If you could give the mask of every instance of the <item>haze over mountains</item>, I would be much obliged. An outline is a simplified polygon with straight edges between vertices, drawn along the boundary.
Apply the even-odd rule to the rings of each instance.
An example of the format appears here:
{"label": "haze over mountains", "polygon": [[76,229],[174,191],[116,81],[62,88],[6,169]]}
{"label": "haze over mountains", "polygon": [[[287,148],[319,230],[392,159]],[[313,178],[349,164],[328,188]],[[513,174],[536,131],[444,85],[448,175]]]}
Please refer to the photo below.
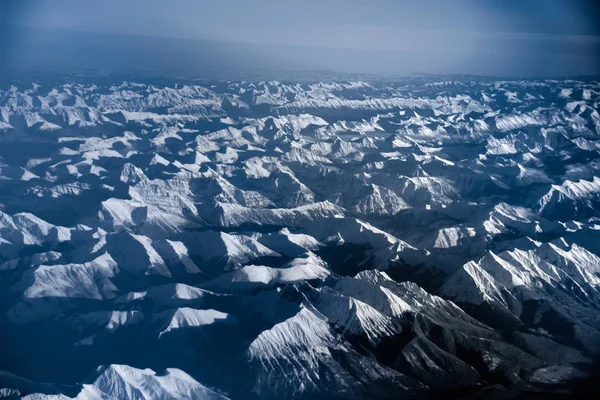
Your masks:
{"label": "haze over mountains", "polygon": [[[283,79],[285,72],[306,75],[306,71],[324,71],[383,75],[401,77],[418,74],[466,74],[509,77],[548,77],[600,74],[600,38],[593,36],[570,36],[518,35],[502,34],[482,36],[479,40],[485,43],[459,51],[451,50],[454,43],[463,43],[472,40],[463,33],[439,33],[428,39],[432,43],[421,47],[411,44],[419,37],[432,35],[422,32],[408,32],[382,31],[377,33],[379,41],[407,43],[396,49],[376,48],[334,47],[323,44],[248,43],[215,39],[187,39],[163,37],[149,37],[127,34],[107,33],[31,28],[14,28],[7,36],[11,43],[5,55],[7,71],[37,71],[121,73],[142,73],[155,75],[204,77],[214,79],[238,77],[242,79]],[[436,36],[451,38],[451,43],[440,42]]]}
{"label": "haze over mountains", "polygon": [[600,143],[599,82],[595,80],[502,80],[466,77],[458,79],[418,78],[390,81],[286,81],[210,80],[183,83],[176,79],[110,81],[110,77],[78,76],[64,82],[39,80],[0,90],[0,331],[0,386],[2,395],[33,399],[56,398],[262,398],[419,398],[442,397],[509,398],[591,394],[600,352]]}
{"label": "haze over mountains", "polygon": [[[120,73],[149,72],[166,75],[207,76],[211,79],[220,79],[214,68],[247,73],[251,70],[329,70],[340,72],[385,74],[399,77],[417,73],[440,74],[470,74],[508,77],[546,77],[600,74],[600,8],[595,0],[508,0],[483,2],[474,0],[452,1],[374,0],[368,3],[358,0],[305,0],[301,2],[226,0],[177,0],[169,3],[159,0],[107,0],[100,2],[81,0],[23,0],[3,2],[0,6],[0,33],[4,39],[0,47],[0,64],[17,70],[55,68],[64,73],[83,68]],[[258,79],[275,79],[272,73]]]}

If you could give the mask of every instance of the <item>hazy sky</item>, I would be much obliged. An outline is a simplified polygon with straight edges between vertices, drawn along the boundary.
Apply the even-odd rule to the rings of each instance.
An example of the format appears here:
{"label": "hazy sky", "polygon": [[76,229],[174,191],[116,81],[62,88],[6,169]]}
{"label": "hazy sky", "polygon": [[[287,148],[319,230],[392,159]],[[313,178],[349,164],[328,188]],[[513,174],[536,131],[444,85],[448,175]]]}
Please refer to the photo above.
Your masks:
{"label": "hazy sky", "polygon": [[[250,63],[260,65],[272,63],[274,67],[323,68],[362,72],[406,73],[410,72],[527,75],[600,73],[600,2],[592,0],[263,0],[3,0],[3,6],[13,8],[4,12],[4,35],[8,36],[19,27],[153,37],[198,39],[223,42],[251,44],[254,56],[248,59]],[[62,35],[61,48],[70,45],[81,38]],[[258,46],[270,46],[268,51],[258,51]],[[101,43],[95,36],[94,45]]]}

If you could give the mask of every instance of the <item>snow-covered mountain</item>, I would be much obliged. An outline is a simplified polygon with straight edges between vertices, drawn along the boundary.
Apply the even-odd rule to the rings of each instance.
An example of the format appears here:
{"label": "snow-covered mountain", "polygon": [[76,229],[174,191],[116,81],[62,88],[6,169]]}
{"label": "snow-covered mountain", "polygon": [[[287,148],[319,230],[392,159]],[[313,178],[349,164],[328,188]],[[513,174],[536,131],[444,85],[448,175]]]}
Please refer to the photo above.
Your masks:
{"label": "snow-covered mountain", "polygon": [[392,82],[276,82],[222,81],[142,83],[75,77],[68,83],[45,81],[17,84],[0,92],[0,396],[33,399],[143,399],[147,398],[244,399],[530,398],[549,395],[582,396],[600,389],[592,379],[600,364],[600,82],[589,80],[516,80],[415,78]]}

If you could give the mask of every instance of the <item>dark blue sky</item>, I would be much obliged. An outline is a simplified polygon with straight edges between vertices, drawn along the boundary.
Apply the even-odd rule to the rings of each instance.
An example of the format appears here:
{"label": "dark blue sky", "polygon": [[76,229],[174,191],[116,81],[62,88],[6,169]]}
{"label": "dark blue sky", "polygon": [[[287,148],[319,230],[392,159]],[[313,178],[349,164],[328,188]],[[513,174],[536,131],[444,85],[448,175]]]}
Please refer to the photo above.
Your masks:
{"label": "dark blue sky", "polygon": [[[331,69],[357,72],[408,73],[469,73],[489,75],[567,75],[599,73],[600,35],[600,2],[591,0],[433,0],[181,0],[5,0],[3,6],[13,8],[4,12],[3,33],[8,39],[5,44],[5,57],[29,46],[40,45],[40,35],[22,33],[40,29],[67,32],[94,32],[89,44],[107,50],[108,45],[119,46],[118,42],[108,40],[104,46],[98,34],[194,39],[222,42],[228,56],[223,62],[245,63],[231,52],[240,51],[239,44],[248,44],[242,52],[250,66],[281,68]],[[63,51],[65,47],[80,45],[86,35],[61,35],[51,44]],[[203,50],[192,46],[186,53],[194,60]],[[171,42],[159,41],[161,46],[172,47]],[[186,63],[181,54],[173,62]],[[159,57],[163,49],[157,46],[155,55]],[[77,51],[74,47],[69,56],[76,57]],[[126,61],[119,68],[128,66]]]}

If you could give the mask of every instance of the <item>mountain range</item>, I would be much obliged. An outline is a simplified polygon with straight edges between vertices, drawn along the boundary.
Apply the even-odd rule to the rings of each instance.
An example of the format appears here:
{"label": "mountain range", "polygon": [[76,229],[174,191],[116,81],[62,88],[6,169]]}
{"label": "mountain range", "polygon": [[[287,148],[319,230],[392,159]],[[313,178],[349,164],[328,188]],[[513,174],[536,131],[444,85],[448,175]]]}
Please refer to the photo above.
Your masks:
{"label": "mountain range", "polygon": [[201,81],[183,84],[175,79],[155,83],[81,78],[65,82],[39,80],[0,91],[0,397],[32,399],[248,399],[547,398],[580,398],[600,393],[596,378],[600,367],[600,85],[597,80],[505,80],[469,77],[423,77],[385,81]]}

